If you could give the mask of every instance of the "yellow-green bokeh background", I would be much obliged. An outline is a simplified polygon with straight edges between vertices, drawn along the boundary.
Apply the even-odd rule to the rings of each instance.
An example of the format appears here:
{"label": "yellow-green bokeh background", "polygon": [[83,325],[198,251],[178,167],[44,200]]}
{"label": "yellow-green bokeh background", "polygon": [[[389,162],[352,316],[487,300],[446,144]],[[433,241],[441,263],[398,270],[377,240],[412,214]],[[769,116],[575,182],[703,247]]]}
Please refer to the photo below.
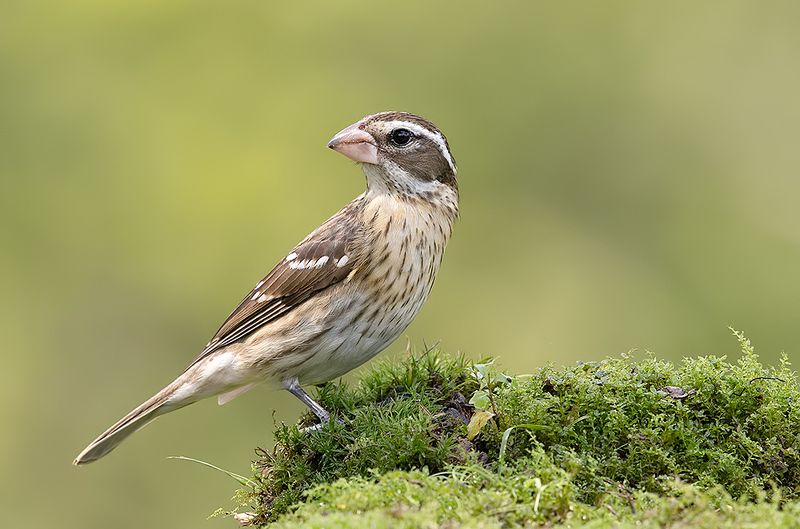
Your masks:
{"label": "yellow-green bokeh background", "polygon": [[[299,239],[363,188],[359,168],[324,148],[330,135],[365,114],[388,109],[409,110],[431,118],[446,132],[460,168],[462,215],[432,298],[406,335],[414,345],[435,343],[476,356],[495,353],[514,373],[638,348],[675,360],[687,354],[735,352],[727,324],[745,330],[767,361],[800,351],[800,206],[800,35],[798,2],[417,2],[120,1],[4,2],[0,22],[0,325],[3,368],[0,372],[0,525],[7,527],[232,527],[232,520],[204,520],[217,506],[228,506],[234,482],[200,467],[163,458],[178,454],[197,457],[236,471],[246,471],[255,445],[270,446],[273,421],[295,420],[302,406],[283,393],[256,390],[221,409],[207,401],[160,420],[99,464],[75,470],[69,461],[89,439],[184,368],[248,288]],[[402,339],[383,358],[406,348]]]}

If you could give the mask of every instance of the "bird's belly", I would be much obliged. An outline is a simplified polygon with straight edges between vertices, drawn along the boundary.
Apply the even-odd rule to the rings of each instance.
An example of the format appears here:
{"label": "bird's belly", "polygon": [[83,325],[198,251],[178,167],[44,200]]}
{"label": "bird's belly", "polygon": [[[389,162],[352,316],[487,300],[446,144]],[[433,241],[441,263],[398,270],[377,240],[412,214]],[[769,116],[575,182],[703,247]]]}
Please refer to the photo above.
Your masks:
{"label": "bird's belly", "polygon": [[430,266],[418,261],[408,268],[392,267],[393,269],[381,270],[362,278],[358,288],[354,290],[349,303],[343,305],[329,321],[329,331],[321,336],[308,360],[298,371],[297,376],[302,384],[316,384],[337,378],[354,369],[372,358],[400,336],[416,316],[430,293],[439,260],[434,254]]}
{"label": "bird's belly", "polygon": [[364,296],[358,301],[352,304],[348,310],[330,326],[330,330],[322,336],[309,353],[307,362],[300,366],[295,374],[302,384],[316,384],[337,378],[356,368],[379,353],[398,337],[412,321],[427,296],[427,292],[420,292],[409,298],[406,303],[400,303],[394,307],[386,307],[372,296]]}

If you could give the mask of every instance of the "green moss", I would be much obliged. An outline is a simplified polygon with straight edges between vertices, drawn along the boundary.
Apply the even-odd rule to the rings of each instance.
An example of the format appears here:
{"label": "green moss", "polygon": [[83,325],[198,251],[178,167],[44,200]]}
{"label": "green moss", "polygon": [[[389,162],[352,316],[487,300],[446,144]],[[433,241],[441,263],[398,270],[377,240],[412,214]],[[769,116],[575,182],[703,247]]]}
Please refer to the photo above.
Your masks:
{"label": "green moss", "polygon": [[463,395],[478,386],[469,376],[468,363],[464,358],[447,358],[433,353],[419,357],[412,357],[402,364],[383,364],[374,369],[354,389],[342,384],[329,384],[320,389],[318,398],[323,405],[345,424],[332,421],[319,431],[304,434],[299,428],[315,424],[317,418],[308,412],[299,425],[283,426],[276,431],[276,447],[270,452],[259,450],[262,459],[257,462],[258,500],[259,520],[271,519],[302,499],[302,492],[311,485],[331,482],[341,477],[360,476],[396,469],[427,468],[435,472],[446,469],[448,465],[465,461],[470,444],[463,444],[464,422],[472,411]]}
{"label": "green moss", "polygon": [[735,501],[722,490],[701,491],[698,487],[672,482],[668,495],[621,491],[595,508],[575,501],[571,492],[575,489],[563,480],[542,481],[523,473],[494,473],[463,469],[454,473],[438,476],[418,471],[393,471],[374,478],[344,479],[312,489],[303,505],[271,526],[275,529],[304,527],[324,529],[369,527],[377,529],[386,528],[502,528],[538,525],[556,528],[580,527],[589,528],[690,528],[699,529],[736,528],[766,529],[800,527],[800,502]]}
{"label": "green moss", "polygon": [[[273,522],[275,527],[520,527],[532,525],[598,527],[790,527],[800,513],[800,388],[785,359],[777,369],[763,368],[748,341],[739,335],[743,356],[735,363],[719,357],[692,358],[675,365],[650,357],[636,361],[627,356],[562,368],[548,367],[530,376],[510,378],[496,373],[488,362],[475,367],[463,359],[430,353],[374,368],[353,388],[337,382],[321,388],[318,397],[344,424],[332,423],[316,433],[301,433],[296,425],[279,427],[276,446],[269,452],[262,450],[255,466],[257,487],[249,497],[257,525]],[[476,413],[491,416],[474,439],[467,439],[467,424]],[[309,413],[299,427],[314,423]]]}
{"label": "green moss", "polygon": [[[576,481],[584,491],[583,499],[589,502],[606,492],[610,482],[651,491],[660,491],[659,481],[665,477],[676,477],[706,486],[721,485],[735,497],[744,494],[752,497],[771,484],[779,486],[788,497],[796,497],[800,491],[799,393],[793,373],[785,365],[776,372],[764,369],[753,354],[746,354],[735,365],[714,357],[687,359],[677,366],[651,359],[635,363],[627,358],[617,358],[564,370],[546,369],[533,378],[513,384],[497,398],[499,408],[514,411],[499,415],[498,424],[501,430],[519,423],[531,423],[540,426],[535,432],[515,430],[509,450],[511,457],[523,457],[534,447],[544,447],[559,465],[573,469]],[[668,386],[679,388],[688,395],[681,399],[670,398],[662,389]]]}

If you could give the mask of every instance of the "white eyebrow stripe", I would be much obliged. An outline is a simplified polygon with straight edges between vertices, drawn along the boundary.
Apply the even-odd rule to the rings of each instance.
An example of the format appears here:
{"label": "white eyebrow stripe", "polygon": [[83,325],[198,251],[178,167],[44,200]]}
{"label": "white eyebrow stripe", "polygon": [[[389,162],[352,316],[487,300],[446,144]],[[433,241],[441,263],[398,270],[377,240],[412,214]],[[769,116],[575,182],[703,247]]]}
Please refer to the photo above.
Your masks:
{"label": "white eyebrow stripe", "polygon": [[426,137],[435,143],[447,161],[454,174],[456,174],[456,169],[455,165],[445,141],[442,135],[429,130],[415,123],[399,120],[387,122],[388,126],[392,128],[400,126],[401,127],[406,128],[418,135]]}

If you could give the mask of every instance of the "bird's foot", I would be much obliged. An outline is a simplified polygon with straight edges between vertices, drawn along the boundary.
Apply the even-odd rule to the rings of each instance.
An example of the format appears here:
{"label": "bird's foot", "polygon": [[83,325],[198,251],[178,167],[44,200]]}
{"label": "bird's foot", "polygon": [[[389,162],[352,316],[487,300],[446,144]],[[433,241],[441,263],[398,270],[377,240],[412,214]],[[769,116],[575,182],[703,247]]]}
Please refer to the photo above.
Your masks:
{"label": "bird's foot", "polygon": [[[330,422],[330,418],[328,420],[312,425],[300,428],[299,431],[305,434],[310,434],[315,432],[320,431]],[[335,419],[335,422],[341,426],[344,426],[345,424],[341,419]]]}
{"label": "bird's foot", "polygon": [[[320,423],[316,425],[302,428],[301,432],[308,433],[320,430],[331,420],[331,416],[329,412],[306,393],[300,386],[297,378],[289,378],[283,381],[284,388],[301,400],[319,419]],[[345,424],[340,420],[336,418],[336,422],[343,426]]]}

